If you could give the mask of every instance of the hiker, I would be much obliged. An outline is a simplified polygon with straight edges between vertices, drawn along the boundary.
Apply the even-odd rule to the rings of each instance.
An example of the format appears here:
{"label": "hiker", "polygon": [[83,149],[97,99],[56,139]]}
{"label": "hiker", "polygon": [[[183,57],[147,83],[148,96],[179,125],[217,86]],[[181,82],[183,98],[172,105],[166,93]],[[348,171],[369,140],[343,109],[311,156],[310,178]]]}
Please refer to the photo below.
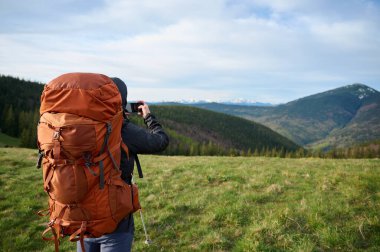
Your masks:
{"label": "hiker", "polygon": [[[124,112],[124,120],[122,128],[122,139],[129,149],[129,160],[126,155],[122,150],[121,157],[121,162],[120,167],[122,171],[122,178],[126,183],[131,184],[132,182],[132,176],[135,160],[140,173],[141,172],[139,165],[137,154],[150,154],[162,151],[166,148],[169,142],[169,138],[160,125],[154,115],[150,113],[150,110],[147,104],[143,102],[143,105],[139,106],[140,111],[139,115],[143,117],[148,130],[138,126],[130,122],[125,111]],[[133,214],[129,214],[128,216],[122,219],[115,231],[109,234],[106,234],[98,238],[84,238],[84,244],[86,252],[111,252],[131,251],[134,232],[134,223]],[[127,102],[127,86],[120,78],[112,78],[113,82],[117,85],[122,98],[122,105],[125,109]],[[80,244],[78,240],[77,247],[78,252],[82,251]]]}

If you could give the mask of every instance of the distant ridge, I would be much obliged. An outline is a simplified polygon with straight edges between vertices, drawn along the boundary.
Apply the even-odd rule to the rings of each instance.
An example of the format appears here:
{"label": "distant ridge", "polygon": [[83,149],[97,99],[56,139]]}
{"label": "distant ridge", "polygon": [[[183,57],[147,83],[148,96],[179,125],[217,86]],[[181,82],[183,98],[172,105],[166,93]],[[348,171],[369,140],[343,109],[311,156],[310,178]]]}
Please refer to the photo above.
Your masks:
{"label": "distant ridge", "polygon": [[191,101],[183,100],[181,101],[170,101],[154,102],[151,104],[162,105],[180,105],[178,106],[185,105],[197,105],[218,104],[230,105],[243,106],[275,106],[271,103],[253,102],[243,100],[229,101],[205,101],[201,100],[197,101]]}
{"label": "distant ridge", "polygon": [[262,123],[299,144],[308,147],[326,149],[334,147],[345,147],[370,141],[380,139],[380,93],[376,90],[363,84],[356,83],[354,84],[345,86],[295,100],[285,104],[272,107],[244,107],[231,105],[217,104],[202,104],[197,106],[207,109],[239,116]]}

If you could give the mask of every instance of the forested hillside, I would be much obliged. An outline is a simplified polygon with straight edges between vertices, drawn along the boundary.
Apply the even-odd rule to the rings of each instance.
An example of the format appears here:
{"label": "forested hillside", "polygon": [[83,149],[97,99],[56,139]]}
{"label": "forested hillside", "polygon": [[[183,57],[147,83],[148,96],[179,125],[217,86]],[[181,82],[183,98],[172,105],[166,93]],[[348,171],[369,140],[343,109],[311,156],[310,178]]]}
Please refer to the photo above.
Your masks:
{"label": "forested hillside", "polygon": [[[241,118],[231,116],[202,109],[179,106],[152,106],[151,110],[155,113],[162,123],[170,137],[170,145],[164,154],[175,155],[267,155],[285,155],[299,149],[299,146],[289,140],[266,127]],[[35,148],[36,146],[36,126],[38,121],[39,115],[40,96],[43,90],[43,85],[39,83],[27,81],[7,76],[0,76],[0,89],[1,101],[0,105],[1,117],[1,132],[13,137],[20,138],[21,146]],[[136,123],[141,124],[143,119],[132,116],[132,120]]]}
{"label": "forested hillside", "polygon": [[36,126],[38,121],[39,115],[40,96],[44,86],[40,83],[27,81],[9,76],[0,75],[0,128],[2,132],[10,136],[20,138],[22,147],[30,147],[36,145]]}
{"label": "forested hillside", "polygon": [[230,154],[234,155],[243,153],[248,155],[256,153],[256,155],[263,154],[269,152],[282,152],[283,156],[287,152],[293,152],[300,148],[300,147],[291,141],[268,128],[264,126],[245,119],[193,107],[179,106],[152,106],[152,111],[156,114],[171,136],[172,141],[167,151],[168,155],[173,151],[181,154],[198,155],[206,154],[211,155]]}

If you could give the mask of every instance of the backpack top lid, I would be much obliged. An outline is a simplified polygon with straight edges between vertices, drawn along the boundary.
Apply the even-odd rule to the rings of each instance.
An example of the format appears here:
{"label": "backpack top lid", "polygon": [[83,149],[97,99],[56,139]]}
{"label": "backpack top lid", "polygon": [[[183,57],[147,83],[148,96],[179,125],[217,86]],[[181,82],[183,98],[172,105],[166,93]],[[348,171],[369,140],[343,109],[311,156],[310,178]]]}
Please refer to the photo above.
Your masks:
{"label": "backpack top lid", "polygon": [[46,85],[41,96],[41,100],[40,115],[47,112],[64,113],[74,114],[100,121],[110,121],[116,114],[122,110],[122,103],[121,96],[117,87],[110,78],[102,74],[90,73],[67,73],[55,78]]}

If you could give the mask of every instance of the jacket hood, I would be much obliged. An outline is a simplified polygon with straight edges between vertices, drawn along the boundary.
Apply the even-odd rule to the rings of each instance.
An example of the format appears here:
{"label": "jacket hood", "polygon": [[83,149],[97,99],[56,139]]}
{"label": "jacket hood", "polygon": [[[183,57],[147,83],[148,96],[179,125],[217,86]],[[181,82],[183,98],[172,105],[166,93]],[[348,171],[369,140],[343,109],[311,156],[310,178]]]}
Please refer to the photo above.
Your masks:
{"label": "jacket hood", "polygon": [[125,83],[120,79],[116,77],[113,77],[112,80],[116,85],[121,95],[122,101],[122,106],[124,111],[127,103],[127,96],[128,92],[127,91],[127,87]]}

